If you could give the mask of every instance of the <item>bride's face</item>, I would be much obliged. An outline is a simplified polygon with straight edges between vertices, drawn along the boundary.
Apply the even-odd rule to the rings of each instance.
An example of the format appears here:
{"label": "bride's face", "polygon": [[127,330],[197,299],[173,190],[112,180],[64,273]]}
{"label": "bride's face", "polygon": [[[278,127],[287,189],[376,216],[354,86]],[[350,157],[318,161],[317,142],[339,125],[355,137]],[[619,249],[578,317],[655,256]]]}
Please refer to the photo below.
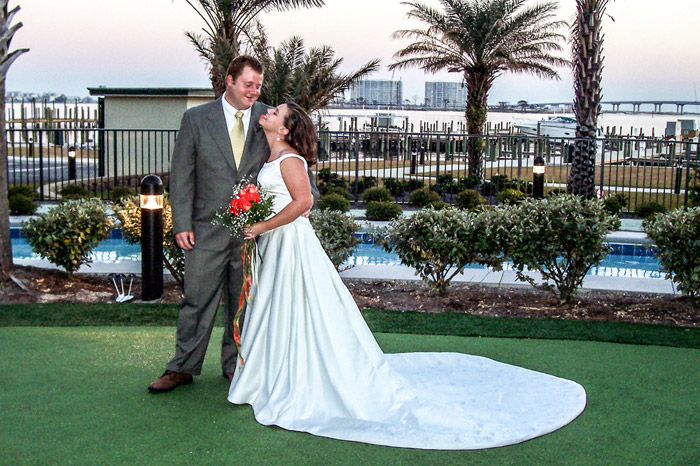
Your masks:
{"label": "bride's face", "polygon": [[289,112],[288,106],[285,103],[275,108],[269,109],[266,114],[263,114],[260,119],[260,126],[267,132],[278,133],[281,137],[288,132],[286,127],[284,126],[284,122]]}

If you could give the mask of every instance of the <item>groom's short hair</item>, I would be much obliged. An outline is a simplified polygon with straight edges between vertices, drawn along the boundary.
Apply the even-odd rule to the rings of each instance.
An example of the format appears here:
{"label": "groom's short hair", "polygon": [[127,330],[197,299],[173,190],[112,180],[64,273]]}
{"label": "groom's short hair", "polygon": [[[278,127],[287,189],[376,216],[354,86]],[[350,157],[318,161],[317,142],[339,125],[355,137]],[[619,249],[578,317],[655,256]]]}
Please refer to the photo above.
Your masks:
{"label": "groom's short hair", "polygon": [[234,82],[242,73],[246,65],[259,74],[263,74],[264,70],[262,65],[259,60],[251,56],[247,55],[240,55],[230,62],[227,72],[227,76],[231,75]]}

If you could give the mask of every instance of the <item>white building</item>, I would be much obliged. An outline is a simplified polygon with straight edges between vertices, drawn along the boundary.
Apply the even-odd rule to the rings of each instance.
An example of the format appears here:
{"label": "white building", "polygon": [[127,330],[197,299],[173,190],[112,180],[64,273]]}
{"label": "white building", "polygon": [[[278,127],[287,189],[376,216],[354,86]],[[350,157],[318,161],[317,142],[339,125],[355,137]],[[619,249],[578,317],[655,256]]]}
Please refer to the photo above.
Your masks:
{"label": "white building", "polygon": [[350,100],[354,103],[370,105],[401,105],[403,101],[402,81],[380,80],[364,80],[350,88]]}
{"label": "white building", "polygon": [[461,82],[443,82],[425,82],[425,103],[426,107],[435,108],[463,109],[465,106],[467,95],[466,89]]}

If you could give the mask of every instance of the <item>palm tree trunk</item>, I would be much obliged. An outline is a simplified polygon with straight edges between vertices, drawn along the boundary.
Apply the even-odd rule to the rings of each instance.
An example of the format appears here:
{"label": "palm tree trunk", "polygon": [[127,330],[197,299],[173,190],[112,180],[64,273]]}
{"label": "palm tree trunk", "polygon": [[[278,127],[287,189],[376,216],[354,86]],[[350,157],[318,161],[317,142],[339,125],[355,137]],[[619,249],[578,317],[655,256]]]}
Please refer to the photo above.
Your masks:
{"label": "palm tree trunk", "polygon": [[487,78],[478,73],[465,74],[465,79],[467,90],[467,99],[465,113],[469,137],[468,152],[468,176],[476,178],[481,182],[484,176],[483,167],[483,157],[485,142],[483,138],[478,136],[485,134],[485,127],[487,119],[487,104],[489,87]]}
{"label": "palm tree trunk", "polygon": [[0,115],[0,282],[5,281],[9,275],[13,266],[12,257],[12,249],[10,236],[9,207],[7,194],[8,192],[7,161],[8,157],[7,146],[7,135],[5,129],[5,80],[3,75],[0,80]]}
{"label": "palm tree trunk", "polygon": [[9,221],[8,182],[7,172],[8,164],[7,138],[5,112],[5,82],[7,72],[12,63],[22,54],[28,51],[28,49],[20,49],[9,52],[10,42],[16,30],[23,26],[20,22],[11,27],[12,19],[19,10],[19,6],[15,6],[12,10],[7,9],[8,0],[0,0],[0,46],[0,281],[5,281],[10,274],[13,263]]}
{"label": "palm tree trunk", "polygon": [[576,138],[571,169],[569,175],[567,189],[569,193],[591,198],[595,197],[595,178],[597,122],[601,107],[602,47],[603,39],[601,31],[602,19],[607,4],[607,0],[577,0],[577,16],[573,31],[574,88],[575,92],[574,105],[574,113],[577,121]]}

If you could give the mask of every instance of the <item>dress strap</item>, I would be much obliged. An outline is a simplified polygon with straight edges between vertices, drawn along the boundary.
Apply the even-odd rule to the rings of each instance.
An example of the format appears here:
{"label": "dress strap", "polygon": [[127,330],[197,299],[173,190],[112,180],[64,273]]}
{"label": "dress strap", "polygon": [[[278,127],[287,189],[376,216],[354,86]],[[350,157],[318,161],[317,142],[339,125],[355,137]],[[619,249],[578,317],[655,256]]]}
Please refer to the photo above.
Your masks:
{"label": "dress strap", "polygon": [[307,164],[307,163],[305,159],[301,156],[297,154],[293,153],[288,153],[281,156],[277,159],[274,161],[280,162],[285,159],[291,157],[297,158],[303,161],[306,168]]}

